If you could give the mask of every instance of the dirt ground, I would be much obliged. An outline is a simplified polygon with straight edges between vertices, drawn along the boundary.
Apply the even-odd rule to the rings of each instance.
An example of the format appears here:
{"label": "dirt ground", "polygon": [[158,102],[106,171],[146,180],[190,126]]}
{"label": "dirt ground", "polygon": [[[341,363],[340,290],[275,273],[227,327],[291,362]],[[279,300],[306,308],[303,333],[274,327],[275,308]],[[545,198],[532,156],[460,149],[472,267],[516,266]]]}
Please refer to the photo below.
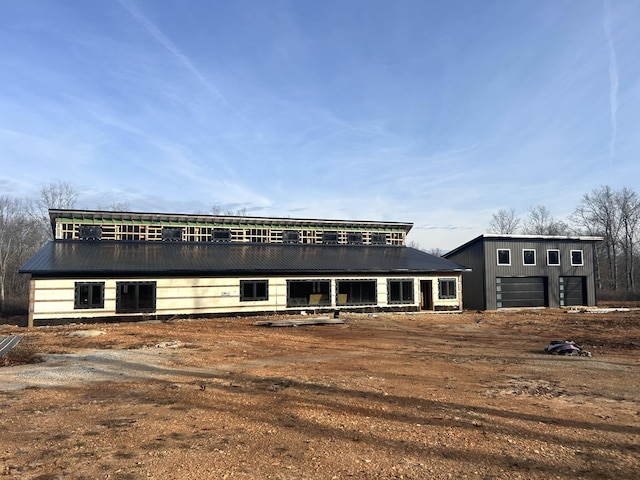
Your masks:
{"label": "dirt ground", "polygon": [[[345,324],[278,328],[254,325],[265,318],[238,318],[24,328],[0,325],[0,336],[26,335],[11,355],[15,358],[41,357],[42,363],[0,368],[0,478],[41,479],[393,479],[640,479],[640,310],[633,310],[566,313],[562,310],[531,310],[452,314],[341,314]],[[543,349],[552,340],[573,339],[592,352],[592,357],[567,357],[544,354]]]}

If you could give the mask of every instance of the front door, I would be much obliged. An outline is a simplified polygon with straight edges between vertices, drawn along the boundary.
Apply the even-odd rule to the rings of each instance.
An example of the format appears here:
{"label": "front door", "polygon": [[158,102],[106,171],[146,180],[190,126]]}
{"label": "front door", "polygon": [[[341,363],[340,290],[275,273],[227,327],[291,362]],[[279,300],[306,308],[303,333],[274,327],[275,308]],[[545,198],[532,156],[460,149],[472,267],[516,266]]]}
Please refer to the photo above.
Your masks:
{"label": "front door", "polygon": [[421,280],[420,283],[421,305],[421,310],[433,310],[433,299],[432,280]]}

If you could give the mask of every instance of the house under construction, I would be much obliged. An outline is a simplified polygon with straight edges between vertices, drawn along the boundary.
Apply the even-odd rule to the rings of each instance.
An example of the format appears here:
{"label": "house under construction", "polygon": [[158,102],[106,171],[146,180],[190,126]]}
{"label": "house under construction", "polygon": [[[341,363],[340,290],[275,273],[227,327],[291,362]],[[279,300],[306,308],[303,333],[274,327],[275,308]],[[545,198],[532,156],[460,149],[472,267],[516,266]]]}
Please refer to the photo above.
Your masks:
{"label": "house under construction", "polygon": [[200,215],[74,210],[49,210],[54,238],[19,269],[30,276],[29,326],[65,319],[158,318],[314,310],[462,310],[462,272],[468,269],[451,261],[406,246],[405,240],[412,223],[255,217],[245,216]]}

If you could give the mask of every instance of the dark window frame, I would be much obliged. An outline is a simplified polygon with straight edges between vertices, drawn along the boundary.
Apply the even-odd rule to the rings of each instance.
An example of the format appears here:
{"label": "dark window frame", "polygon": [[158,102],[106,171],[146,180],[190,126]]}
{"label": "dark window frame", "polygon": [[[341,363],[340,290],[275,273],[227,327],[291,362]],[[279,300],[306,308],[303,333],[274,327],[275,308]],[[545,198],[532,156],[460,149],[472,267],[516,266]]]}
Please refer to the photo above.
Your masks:
{"label": "dark window frame", "polygon": [[388,304],[412,304],[415,302],[414,283],[414,279],[387,279],[387,298]]}
{"label": "dark window frame", "polygon": [[363,234],[360,232],[348,232],[347,235],[347,244],[358,245],[364,244],[363,243]]}
{"label": "dark window frame", "polygon": [[74,288],[74,309],[104,309],[104,298],[105,282],[76,282]]}
{"label": "dark window frame", "polygon": [[371,236],[371,244],[374,245],[387,245],[387,237],[386,233],[372,233]]}
{"label": "dark window frame", "polygon": [[[335,281],[336,287],[336,306],[342,306],[377,305],[377,281],[374,279],[342,279]],[[345,302],[340,301],[341,295],[347,295]]]}
{"label": "dark window frame", "polygon": [[157,281],[123,281],[121,282],[116,282],[116,313],[152,313],[156,311],[157,291]]}
{"label": "dark window frame", "polygon": [[[450,299],[458,299],[457,290],[457,278],[438,278],[438,298],[443,300]],[[450,292],[453,290],[453,293]]]}
{"label": "dark window frame", "polygon": [[282,232],[282,242],[285,243],[299,243],[300,241],[300,235],[299,231],[295,230],[286,230]]}
{"label": "dark window frame", "polygon": [[322,243],[325,244],[338,244],[339,242],[339,235],[337,231],[324,231],[322,234]]}
{"label": "dark window frame", "polygon": [[83,240],[101,240],[102,234],[102,225],[80,225],[78,228],[78,237]]}
{"label": "dark window frame", "polygon": [[287,307],[322,307],[331,305],[331,281],[327,279],[312,279],[308,280],[287,280]]}
{"label": "dark window frame", "polygon": [[231,241],[231,230],[227,228],[214,228],[211,234],[211,238],[212,242],[226,243]]}
{"label": "dark window frame", "polygon": [[240,280],[240,301],[244,302],[247,301],[267,301],[269,298],[269,280]]}
{"label": "dark window frame", "polygon": [[162,241],[169,242],[179,242],[183,240],[183,231],[184,231],[183,227],[170,227],[164,226],[166,227],[162,227]]}

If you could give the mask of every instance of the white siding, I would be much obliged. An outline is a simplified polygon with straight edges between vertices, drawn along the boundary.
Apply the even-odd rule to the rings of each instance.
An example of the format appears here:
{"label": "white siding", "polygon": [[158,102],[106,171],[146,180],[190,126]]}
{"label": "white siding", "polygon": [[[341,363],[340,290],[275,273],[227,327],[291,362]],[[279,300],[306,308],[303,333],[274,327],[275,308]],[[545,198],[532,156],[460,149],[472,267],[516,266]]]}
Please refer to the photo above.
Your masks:
{"label": "white siding", "polygon": [[[287,307],[287,277],[189,277],[185,278],[112,278],[105,279],[87,278],[61,279],[32,279],[33,320],[88,318],[122,316],[149,316],[196,315],[265,312],[270,312],[305,309],[305,307]],[[156,282],[156,310],[152,313],[132,313],[126,314],[116,313],[116,282],[131,282],[152,281]],[[432,280],[432,295],[434,306],[462,308],[461,291],[462,283],[460,274],[450,275],[428,275],[413,277],[414,287],[414,303],[399,306],[420,308],[420,280]],[[363,277],[347,276],[331,277],[324,275],[291,278],[297,280],[331,280],[331,305],[324,308],[336,308],[336,293],[335,280],[346,280],[375,279],[377,286],[377,307],[396,307],[400,305],[388,305],[387,296],[387,280],[395,277],[381,276],[367,276]],[[104,308],[75,309],[75,282],[104,282]],[[268,280],[268,301],[240,301],[240,280]],[[456,299],[438,299],[438,278],[457,278],[458,295]],[[370,306],[350,306],[349,309],[370,308]]]}

